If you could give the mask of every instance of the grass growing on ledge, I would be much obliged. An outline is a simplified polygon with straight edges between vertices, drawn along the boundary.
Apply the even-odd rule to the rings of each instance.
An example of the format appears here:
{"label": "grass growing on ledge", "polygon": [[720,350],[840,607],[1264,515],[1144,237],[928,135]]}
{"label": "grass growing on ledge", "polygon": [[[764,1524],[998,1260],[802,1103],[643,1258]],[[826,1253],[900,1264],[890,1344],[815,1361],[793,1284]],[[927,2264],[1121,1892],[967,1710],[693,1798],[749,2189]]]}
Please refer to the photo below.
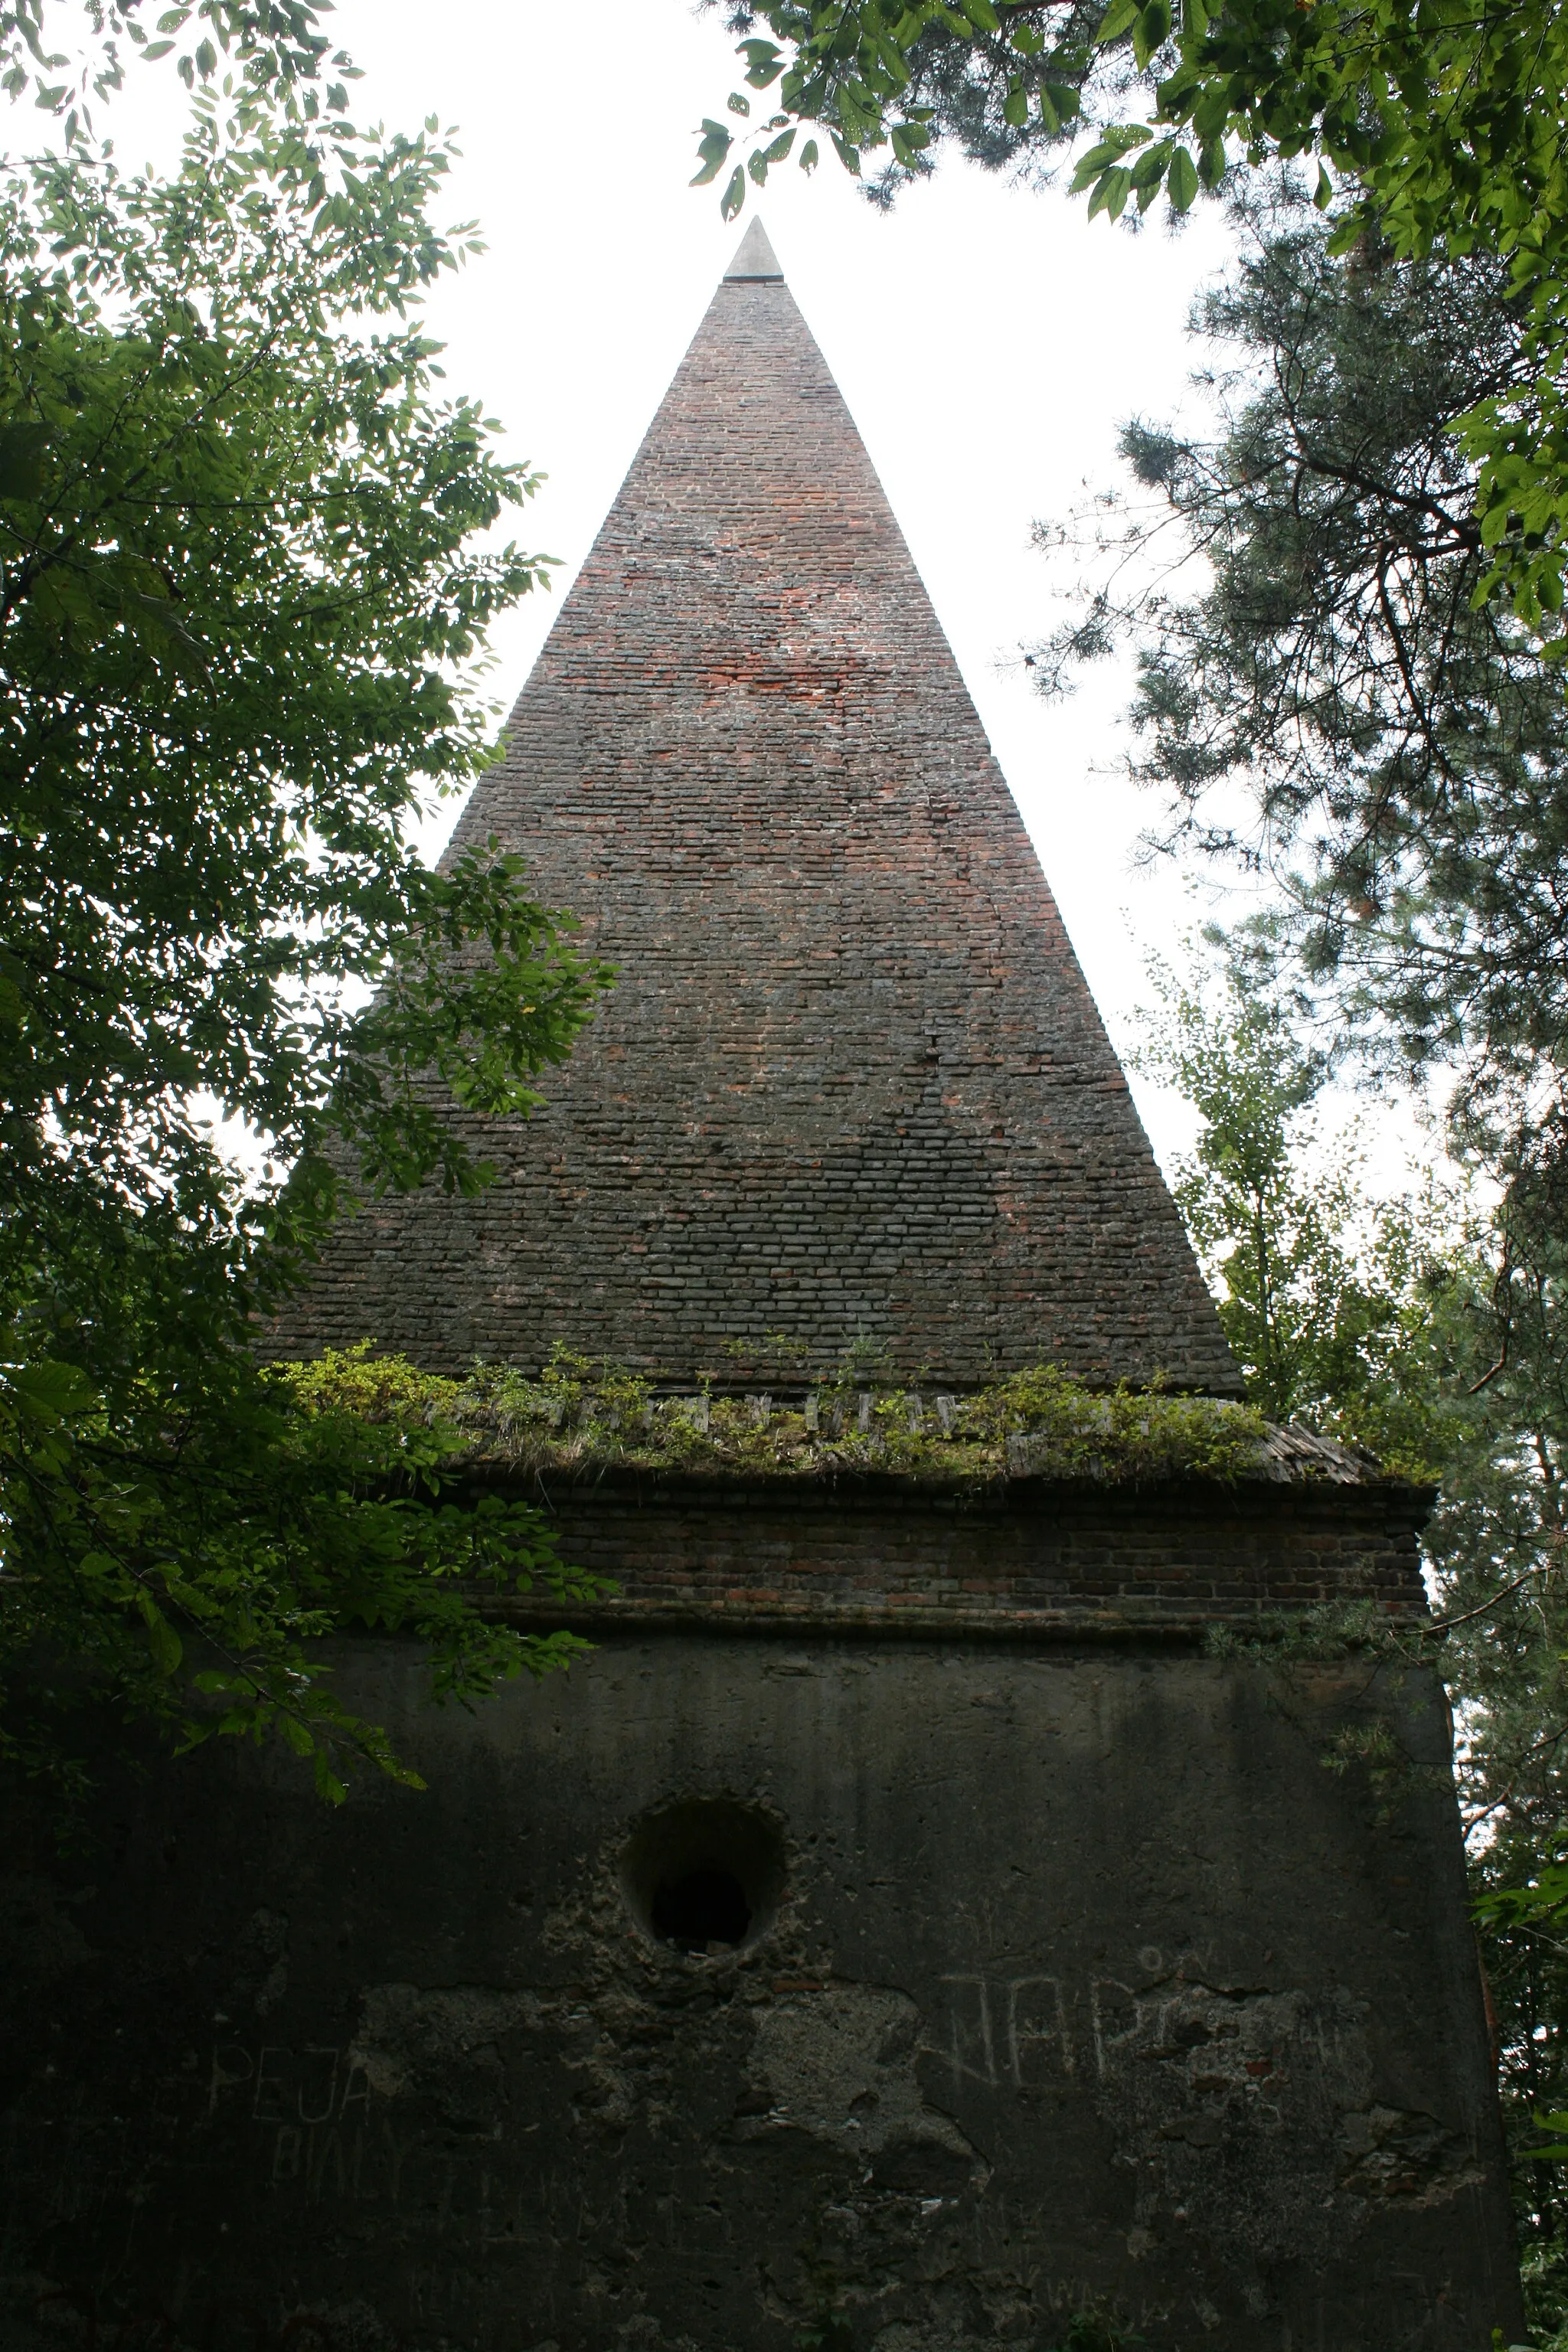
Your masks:
{"label": "grass growing on ledge", "polygon": [[1228,1484],[1258,1468],[1266,1424],[1250,1407],[1154,1390],[1095,1391],[1054,1367],[1035,1367],[959,1397],[858,1386],[851,1375],[793,1391],[786,1406],[769,1396],[668,1395],[643,1378],[560,1349],[537,1380],[500,1367],[479,1366],[461,1381],[424,1373],[401,1356],[377,1356],[370,1342],[275,1370],[306,1410],[344,1412],[437,1440],[476,1466],[583,1477],[617,1468],[820,1480],[866,1475],[895,1475],[942,1486],[988,1486],[1026,1475],[1126,1486],[1185,1476]]}

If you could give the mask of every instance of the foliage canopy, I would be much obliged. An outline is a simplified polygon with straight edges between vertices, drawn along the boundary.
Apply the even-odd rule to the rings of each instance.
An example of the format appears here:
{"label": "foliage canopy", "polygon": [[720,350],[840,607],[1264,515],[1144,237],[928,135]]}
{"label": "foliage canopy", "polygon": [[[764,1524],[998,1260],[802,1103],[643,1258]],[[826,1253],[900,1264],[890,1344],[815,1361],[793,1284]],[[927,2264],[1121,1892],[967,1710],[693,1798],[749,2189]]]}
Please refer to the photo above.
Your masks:
{"label": "foliage canopy", "polygon": [[1060,688],[1075,663],[1130,639],[1138,650],[1135,772],[1164,803],[1160,842],[1248,868],[1268,883],[1276,942],[1295,949],[1309,984],[1391,1072],[1452,1071],[1450,1108],[1459,1140],[1502,1168],[1545,1170],[1560,1159],[1568,1034],[1559,913],[1567,879],[1563,679],[1503,604],[1477,593],[1489,560],[1473,515],[1474,472],[1451,428],[1477,398],[1514,383],[1529,366],[1521,310],[1502,265],[1481,255],[1401,261],[1385,247],[1336,260],[1323,225],[1287,191],[1278,204],[1249,207],[1240,262],[1196,314],[1216,363],[1217,431],[1196,438],[1136,420],[1121,436],[1134,484],[1117,509],[1097,509],[1088,607],[1030,656],[1044,691]]}
{"label": "foliage canopy", "polygon": [[[537,478],[497,456],[491,420],[440,386],[437,352],[412,316],[424,286],[473,248],[429,218],[447,155],[438,138],[314,131],[253,89],[233,104],[200,89],[177,170],[125,176],[86,136],[0,173],[0,1743],[57,1761],[40,1660],[72,1653],[99,1693],[197,1735],[279,1727],[334,1781],[333,1742],[391,1760],[333,1702],[314,1637],[343,1621],[416,1624],[437,1645],[438,1680],[459,1693],[565,1653],[489,1629],[448,1580],[459,1571],[563,1577],[535,1513],[454,1508],[437,1435],[385,1457],[262,1371],[254,1330],[307,1265],[321,1227],[366,1188],[485,1181],[444,1107],[524,1115],[540,1069],[563,1058],[608,974],[573,951],[571,919],[535,903],[515,858],[489,850],[428,870],[415,829],[436,793],[465,786],[490,756],[494,716],[474,683],[487,623],[545,577],[542,559],[479,540]],[[270,1156],[264,1171],[210,1123],[220,1113]],[[266,12],[275,33],[307,21],[293,9]]]}
{"label": "foliage canopy", "polygon": [[1355,1152],[1343,1139],[1331,1160],[1321,1150],[1315,1104],[1331,1071],[1328,1057],[1302,1038],[1293,1008],[1251,971],[1244,943],[1230,941],[1217,990],[1152,964],[1156,1008],[1133,1065],[1172,1087],[1200,1114],[1197,1145],[1177,1171],[1175,1195],[1193,1244],[1209,1274],[1226,1335],[1246,1374],[1249,1400],[1271,1422],[1305,1421],[1375,1454],[1393,1473],[1420,1481],[1439,1475],[1451,1446],[1428,1346],[1434,1285],[1442,1287],[1444,1255],[1463,1225],[1449,1203],[1368,1198]]}
{"label": "foliage canopy", "polygon": [[[1160,979],[1142,1059],[1199,1112],[1198,1142],[1178,1172],[1178,1192],[1254,1399],[1442,1482],[1424,1544],[1436,1609],[1430,1628],[1392,1630],[1338,1621],[1282,1629],[1282,1647],[1358,1643],[1441,1673],[1456,1706],[1459,1801],[1472,1837],[1472,1874],[1498,2015],[1505,2111],[1527,2243],[1526,2286],[1542,2338],[1568,2320],[1568,2216],[1561,2163],[1537,2117],[1568,2111],[1568,1593],[1561,1496],[1568,1453],[1568,1264],[1559,1229],[1518,1192],[1496,1213],[1454,1171],[1387,1193],[1369,1189],[1355,1135],[1325,1125],[1328,1060],[1298,1046],[1298,1007],[1268,984],[1244,939],[1210,937],[1221,952]],[[1393,1794],[1414,1765],[1372,1742],[1328,1759],[1382,1778]]]}
{"label": "foliage canopy", "polygon": [[[752,132],[747,160],[730,168],[721,202],[731,217],[808,127],[819,126],[851,173],[884,146],[893,161],[877,193],[929,168],[934,142],[950,137],[981,163],[1026,166],[1086,131],[1072,184],[1089,194],[1089,215],[1147,212],[1163,194],[1178,215],[1243,171],[1317,158],[1316,204],[1334,209],[1331,250],[1349,253],[1372,231],[1399,257],[1490,256],[1521,306],[1527,365],[1503,388],[1484,391],[1454,424],[1476,462],[1475,519],[1486,553],[1479,593],[1504,590],[1521,616],[1559,648],[1568,509],[1568,26],[1548,0],[1453,0],[1437,10],[1391,0],[1112,0],[1107,9],[1016,0],[770,0],[729,8],[751,89],[772,91],[774,110]],[[730,96],[730,121],[703,123],[698,182],[718,178],[752,103],[743,89]],[[814,165],[818,142],[808,137],[795,160]]]}

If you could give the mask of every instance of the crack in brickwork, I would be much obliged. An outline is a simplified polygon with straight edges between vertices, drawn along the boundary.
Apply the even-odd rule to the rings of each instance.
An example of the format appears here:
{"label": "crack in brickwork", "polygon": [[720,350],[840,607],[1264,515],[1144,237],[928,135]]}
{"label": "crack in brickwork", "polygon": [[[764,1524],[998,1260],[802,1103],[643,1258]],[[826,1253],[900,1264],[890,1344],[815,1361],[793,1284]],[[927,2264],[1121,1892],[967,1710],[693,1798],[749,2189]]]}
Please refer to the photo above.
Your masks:
{"label": "crack in brickwork", "polygon": [[890,1372],[968,1382],[1045,1360],[1088,1377],[1237,1393],[1237,1371],[1038,864],[882,489],[829,371],[782,282],[721,284],[516,709],[506,758],[483,779],[456,834],[454,851],[496,837],[526,856],[540,895],[581,915],[591,947],[620,968],[619,987],[531,1124],[487,1123],[479,1140],[502,1173],[481,1199],[377,1202],[342,1231],[284,1339],[290,1353],[369,1337],[443,1370],[479,1355],[536,1366],[559,1341],[679,1380],[725,1369],[724,1347],[783,1333],[805,1373],[836,1364],[857,1340],[880,1346]]}

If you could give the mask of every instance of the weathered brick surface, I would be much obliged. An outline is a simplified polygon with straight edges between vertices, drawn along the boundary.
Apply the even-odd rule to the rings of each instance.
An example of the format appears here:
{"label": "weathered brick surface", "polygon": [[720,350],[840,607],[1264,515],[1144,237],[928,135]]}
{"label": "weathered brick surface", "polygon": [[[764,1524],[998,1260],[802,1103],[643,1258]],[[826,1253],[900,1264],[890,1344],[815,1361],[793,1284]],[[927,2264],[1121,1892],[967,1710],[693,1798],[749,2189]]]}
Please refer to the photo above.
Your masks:
{"label": "weathered brick surface", "polygon": [[[1371,1600],[1384,1615],[1408,1620],[1426,1614],[1415,1543],[1426,1496],[1406,1486],[1283,1491],[1277,1486],[1120,1496],[1092,1489],[942,1499],[880,1489],[773,1492],[761,1484],[623,1480],[551,1494],[566,1557],[619,1584],[620,1599],[584,1616],[605,1623],[694,1611],[711,1620],[795,1614],[820,1622],[859,1616],[882,1624],[907,1614],[924,1627],[1038,1633],[1056,1620],[1069,1627],[1100,1619],[1137,1630],[1185,1627]],[[559,1622],[560,1606],[541,1601],[542,1613]]]}
{"label": "weathered brick surface", "polygon": [[685,1379],[777,1332],[800,1345],[803,1370],[832,1363],[858,1338],[886,1348],[891,1368],[962,1381],[1046,1359],[1084,1374],[1236,1392],[1237,1374],[1045,880],[867,454],[824,362],[783,283],[722,283],[516,709],[507,759],[485,778],[457,835],[458,847],[495,836],[527,856],[542,895],[576,910],[622,977],[616,995],[534,1121],[486,1135],[501,1180],[474,1204],[429,1196],[373,1210],[344,1231],[285,1342],[295,1350],[369,1336],[443,1369],[479,1355],[536,1365],[557,1340]]}

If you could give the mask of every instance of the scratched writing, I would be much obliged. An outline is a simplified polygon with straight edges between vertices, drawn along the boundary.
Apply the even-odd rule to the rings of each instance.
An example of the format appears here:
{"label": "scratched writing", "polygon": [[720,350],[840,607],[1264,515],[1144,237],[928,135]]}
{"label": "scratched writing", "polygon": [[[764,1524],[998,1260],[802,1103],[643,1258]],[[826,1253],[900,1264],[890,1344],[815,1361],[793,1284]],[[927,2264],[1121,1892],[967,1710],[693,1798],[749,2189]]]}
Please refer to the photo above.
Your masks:
{"label": "scratched writing", "polygon": [[207,2114],[215,2116],[224,2108],[247,2111],[252,2121],[269,2126],[368,2123],[372,2087],[363,2066],[336,2049],[311,2044],[298,2049],[268,2044],[254,2050],[242,2044],[219,2044],[214,2050],[208,2084]]}
{"label": "scratched writing", "polygon": [[1334,2020],[1305,2013],[1300,1995],[1218,1992],[1195,1971],[1191,1954],[1171,1962],[1157,1949],[1146,1946],[1127,1970],[1132,1983],[1108,1973],[1075,1984],[1050,1973],[954,1972],[942,1978],[941,2018],[931,2052],[948,2065],[955,2084],[974,2084],[997,2092],[1030,2093],[1073,2078],[1086,2068],[1104,2082],[1135,2052],[1234,2045],[1237,2066],[1254,2083],[1273,2074],[1272,2052],[1308,2034],[1314,2055],[1326,2070],[1343,2072],[1355,2054]]}
{"label": "scratched writing", "polygon": [[1005,2084],[1022,2091],[1038,2086],[1056,2076],[1071,2076],[1075,2067],[1062,1986],[1058,1978],[1032,1973],[996,1980],[982,1975],[952,1975],[941,1979],[947,1994],[950,2062],[955,2079],[968,2079],[995,2089]]}

